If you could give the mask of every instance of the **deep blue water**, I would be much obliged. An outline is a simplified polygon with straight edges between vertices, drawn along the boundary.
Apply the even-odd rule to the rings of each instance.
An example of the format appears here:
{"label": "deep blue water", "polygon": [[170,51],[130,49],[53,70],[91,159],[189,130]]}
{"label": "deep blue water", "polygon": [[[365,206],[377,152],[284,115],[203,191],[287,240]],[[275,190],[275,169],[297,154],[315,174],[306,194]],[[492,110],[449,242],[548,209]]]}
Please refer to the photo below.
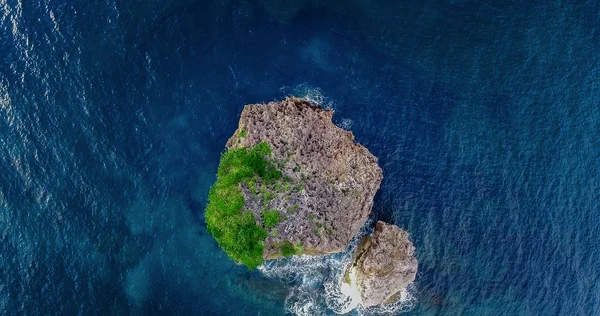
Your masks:
{"label": "deep blue water", "polygon": [[[335,310],[326,294],[332,267],[319,260],[308,277],[292,270],[307,262],[279,262],[283,267],[250,272],[232,263],[205,231],[203,215],[208,189],[214,180],[220,152],[235,129],[244,104],[281,99],[287,95],[308,96],[335,110],[334,122],[353,131],[357,140],[377,155],[385,177],[375,201],[373,218],[392,222],[409,231],[420,266],[407,315],[600,315],[600,5],[595,1],[470,1],[466,0],[396,1],[191,1],[114,1],[0,0],[0,315],[79,314],[116,314],[277,315],[287,313],[332,314]],[[351,314],[370,314],[378,311],[354,309]]]}

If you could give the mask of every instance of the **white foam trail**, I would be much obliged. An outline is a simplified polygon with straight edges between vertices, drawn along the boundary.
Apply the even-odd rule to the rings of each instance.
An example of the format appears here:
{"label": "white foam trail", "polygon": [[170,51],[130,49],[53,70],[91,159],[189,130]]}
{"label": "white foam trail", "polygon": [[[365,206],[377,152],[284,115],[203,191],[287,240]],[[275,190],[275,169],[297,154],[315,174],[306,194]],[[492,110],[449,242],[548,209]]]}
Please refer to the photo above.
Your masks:
{"label": "white foam trail", "polygon": [[414,308],[417,301],[416,296],[413,294],[416,293],[416,287],[413,282],[408,288],[400,293],[400,298],[398,302],[392,304],[376,306],[367,308],[361,307],[359,309],[359,314],[363,315],[367,315],[388,316],[396,315],[407,312]]}
{"label": "white foam trail", "polygon": [[345,118],[343,120],[342,118],[341,124],[338,126],[346,130],[350,130],[352,126],[353,122],[351,119]]}
{"label": "white foam trail", "polygon": [[[280,88],[280,90],[287,95],[292,95],[301,99],[306,100],[327,110],[331,110],[335,111],[335,104],[330,98],[326,97],[322,90],[318,87],[311,86],[307,83],[302,83],[295,87],[296,88],[291,88],[287,86]],[[350,130],[353,124],[352,120],[347,118],[343,118],[339,124],[336,124],[341,128],[346,130]]]}
{"label": "white foam trail", "polygon": [[286,94],[294,96],[308,101],[325,109],[330,110],[334,110],[334,105],[333,101],[326,97],[321,89],[317,87],[312,86],[307,83],[303,83],[291,89],[288,87],[282,87],[280,90]]}
{"label": "white foam trail", "polygon": [[297,315],[325,315],[333,312],[337,314],[345,314],[355,310],[360,315],[394,315],[411,310],[416,300],[415,296],[410,293],[415,293],[415,287],[411,285],[407,291],[402,292],[400,301],[394,304],[376,307],[365,308],[360,305],[360,297],[357,291],[344,281],[344,274],[351,261],[355,249],[362,236],[371,233],[372,227],[371,223],[367,222],[359,234],[353,238],[344,252],[327,256],[317,257],[304,255],[285,259],[269,261],[258,268],[266,277],[278,279],[285,283],[292,285],[292,289],[286,298],[285,305],[287,311]]}
{"label": "white foam trail", "polygon": [[60,30],[59,25],[56,19],[53,11],[49,9],[47,5],[46,6],[46,12],[50,13],[49,14],[49,16],[53,24],[53,28],[54,32],[58,34],[62,37],[64,37]]}
{"label": "white foam trail", "polygon": [[9,127],[13,125],[15,121],[15,118],[11,104],[11,100],[7,90],[8,90],[6,86],[0,82],[0,112],[7,122]]}

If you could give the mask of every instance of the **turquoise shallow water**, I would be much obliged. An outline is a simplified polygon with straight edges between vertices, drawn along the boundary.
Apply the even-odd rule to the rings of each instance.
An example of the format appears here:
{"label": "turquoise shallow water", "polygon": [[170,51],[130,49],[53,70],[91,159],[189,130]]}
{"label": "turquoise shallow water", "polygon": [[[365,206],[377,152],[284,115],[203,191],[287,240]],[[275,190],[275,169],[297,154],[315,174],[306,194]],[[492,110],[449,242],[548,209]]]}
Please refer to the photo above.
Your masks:
{"label": "turquoise shallow water", "polygon": [[[0,1],[0,314],[179,314],[226,315],[333,314],[486,315],[600,315],[600,208],[600,59],[600,7],[595,1],[401,1],[261,1],[94,1]],[[336,288],[336,279],[348,253],[314,260],[303,258],[272,263],[254,272],[233,264],[205,231],[203,215],[208,189],[214,180],[220,152],[235,129],[243,104],[281,99],[287,95],[305,96],[335,110],[334,122],[353,131],[358,141],[377,155],[385,177],[375,201],[373,218],[392,222],[410,232],[420,270],[404,304],[388,311],[354,308]]]}

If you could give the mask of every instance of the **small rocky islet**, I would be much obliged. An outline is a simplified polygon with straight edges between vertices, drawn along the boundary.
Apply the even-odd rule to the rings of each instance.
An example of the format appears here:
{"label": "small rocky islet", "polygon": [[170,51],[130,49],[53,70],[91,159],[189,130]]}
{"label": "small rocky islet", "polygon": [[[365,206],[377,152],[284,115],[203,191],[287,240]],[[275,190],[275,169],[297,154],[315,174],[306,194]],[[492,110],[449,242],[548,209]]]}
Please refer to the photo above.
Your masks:
{"label": "small rocky islet", "polygon": [[[317,256],[344,251],[352,238],[357,235],[371,214],[374,196],[384,176],[375,156],[355,141],[352,132],[343,129],[332,123],[333,111],[324,109],[303,99],[290,97],[280,102],[246,105],[241,114],[238,129],[226,144],[227,150],[222,154],[215,184],[211,187],[206,213],[207,228],[230,258],[252,270],[267,260],[303,254]],[[417,267],[413,245],[408,239],[408,233],[393,225],[377,222],[373,237],[364,236],[348,268],[345,279],[359,293],[364,307],[392,303],[398,300],[397,294],[415,279]]]}

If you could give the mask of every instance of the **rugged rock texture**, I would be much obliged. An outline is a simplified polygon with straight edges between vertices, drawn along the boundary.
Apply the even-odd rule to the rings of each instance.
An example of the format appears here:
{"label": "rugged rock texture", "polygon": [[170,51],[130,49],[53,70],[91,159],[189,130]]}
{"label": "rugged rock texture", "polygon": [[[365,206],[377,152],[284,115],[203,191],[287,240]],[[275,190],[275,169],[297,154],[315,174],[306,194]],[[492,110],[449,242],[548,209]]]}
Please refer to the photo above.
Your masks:
{"label": "rugged rock texture", "polygon": [[227,144],[228,149],[251,147],[263,141],[271,146],[273,153],[273,161],[282,172],[287,184],[273,188],[257,183],[251,187],[241,184],[246,208],[254,213],[257,224],[261,225],[261,212],[265,210],[277,210],[281,216],[281,221],[269,231],[269,236],[265,242],[264,259],[272,259],[280,256],[283,243],[290,243],[305,254],[318,255],[343,251],[352,237],[357,234],[370,215],[374,196],[382,181],[382,171],[377,163],[377,158],[364,147],[354,141],[353,134],[332,124],[333,111],[325,110],[301,99],[288,98],[281,102],[247,105],[242,112],[238,128]]}
{"label": "rugged rock texture", "polygon": [[346,272],[346,281],[360,293],[363,306],[370,306],[394,303],[399,299],[398,294],[410,284],[415,279],[418,262],[413,256],[415,248],[409,240],[407,232],[393,225],[378,221],[373,237],[367,236],[362,239],[356,251],[353,262]]}

